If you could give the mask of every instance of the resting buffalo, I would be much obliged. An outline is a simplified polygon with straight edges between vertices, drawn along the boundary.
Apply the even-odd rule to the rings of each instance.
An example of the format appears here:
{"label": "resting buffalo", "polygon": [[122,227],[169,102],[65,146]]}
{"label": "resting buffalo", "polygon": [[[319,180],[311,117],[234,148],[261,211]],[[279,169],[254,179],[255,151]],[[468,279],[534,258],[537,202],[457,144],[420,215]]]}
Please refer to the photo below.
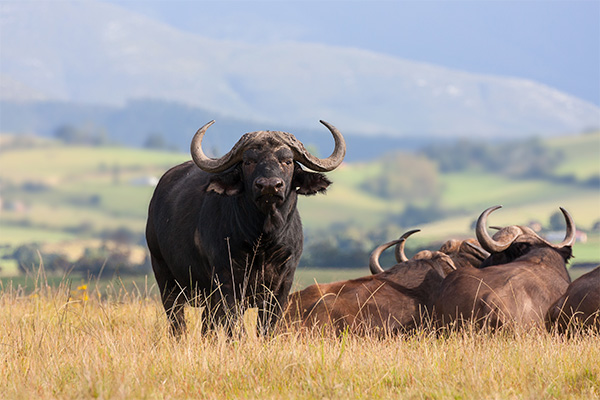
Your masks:
{"label": "resting buffalo", "polygon": [[[373,275],[356,279],[326,284],[315,284],[291,295],[285,319],[293,328],[296,324],[307,329],[316,326],[328,326],[338,333],[348,329],[353,333],[364,334],[379,334],[388,335],[409,331],[424,324],[431,311],[434,296],[445,276],[455,268],[453,261],[448,255],[440,252],[423,251],[406,261],[402,261],[389,269]],[[410,231],[400,238],[378,247],[372,254],[371,261],[376,260],[385,249],[405,241],[408,236],[417,231]]]}
{"label": "resting buffalo", "polygon": [[436,313],[441,323],[447,325],[454,323],[460,324],[465,321],[474,321],[477,325],[496,329],[504,326],[528,328],[534,326],[543,326],[545,315],[548,309],[566,290],[570,282],[566,266],[567,261],[572,257],[572,247],[575,237],[575,226],[572,218],[567,211],[561,208],[567,223],[565,240],[558,245],[554,245],[539,236],[530,228],[521,226],[511,226],[500,229],[492,239],[486,231],[486,222],[489,214],[501,206],[495,206],[484,211],[477,221],[476,234],[480,245],[491,254],[482,264],[480,269],[469,267],[458,269],[450,274],[441,285],[440,294],[436,301]]}
{"label": "resting buffalo", "polygon": [[556,328],[558,331],[563,333],[571,329],[590,328],[600,332],[600,265],[593,270],[583,275],[571,283],[568,287],[565,294],[556,301],[549,309],[547,319],[548,329]]}
{"label": "resting buffalo", "polygon": [[[341,164],[346,150],[344,138],[334,126],[322,121],[334,137],[335,147],[330,157],[322,160],[310,154],[292,134],[276,131],[261,131],[244,134],[227,154],[217,159],[207,157],[202,150],[202,140],[213,120],[198,130],[191,143],[192,160],[174,167],[165,173],[158,183],[150,203],[146,234],[153,268],[172,333],[177,336],[185,331],[184,305],[188,303],[207,307],[203,313],[203,329],[211,329],[218,325],[223,325],[230,330],[235,317],[247,307],[257,307],[259,311],[259,328],[265,331],[278,317],[286,301],[303,246],[303,237],[300,217],[296,207],[298,195],[311,195],[324,192],[331,182],[321,172],[331,171]],[[300,164],[316,172],[304,170]]]}

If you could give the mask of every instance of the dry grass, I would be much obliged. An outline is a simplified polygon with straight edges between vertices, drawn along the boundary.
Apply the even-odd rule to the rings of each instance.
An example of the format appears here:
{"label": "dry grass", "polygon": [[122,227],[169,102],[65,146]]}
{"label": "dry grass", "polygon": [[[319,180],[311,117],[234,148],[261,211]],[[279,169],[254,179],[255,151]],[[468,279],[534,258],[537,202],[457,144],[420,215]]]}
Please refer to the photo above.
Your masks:
{"label": "dry grass", "polygon": [[128,292],[121,289],[101,295],[85,285],[69,288],[63,284],[56,289],[42,285],[31,295],[6,287],[0,294],[0,397],[4,399],[57,398],[65,399],[100,398],[120,399],[143,398],[270,398],[331,399],[362,398],[527,398],[531,399],[552,398],[600,398],[600,335],[580,334],[569,338],[538,332],[493,336],[468,332],[455,333],[442,337],[429,330],[411,336],[382,340],[345,335],[334,337],[317,333],[303,336],[294,332],[261,339],[249,334],[232,340],[221,332],[205,337],[200,336],[198,312],[188,312],[189,334],[179,342],[167,336],[166,320],[159,301],[142,290]]}

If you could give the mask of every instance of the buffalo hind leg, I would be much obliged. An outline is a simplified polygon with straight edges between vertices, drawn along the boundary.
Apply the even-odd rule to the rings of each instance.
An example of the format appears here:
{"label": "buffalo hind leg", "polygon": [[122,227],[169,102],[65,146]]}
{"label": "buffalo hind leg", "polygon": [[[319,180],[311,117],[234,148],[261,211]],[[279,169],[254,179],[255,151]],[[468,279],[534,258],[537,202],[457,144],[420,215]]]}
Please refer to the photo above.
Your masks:
{"label": "buffalo hind leg", "polygon": [[173,288],[171,287],[163,290],[162,300],[169,324],[170,332],[172,336],[179,338],[186,332],[185,309],[184,309],[186,302],[185,296],[181,289],[177,287]]}

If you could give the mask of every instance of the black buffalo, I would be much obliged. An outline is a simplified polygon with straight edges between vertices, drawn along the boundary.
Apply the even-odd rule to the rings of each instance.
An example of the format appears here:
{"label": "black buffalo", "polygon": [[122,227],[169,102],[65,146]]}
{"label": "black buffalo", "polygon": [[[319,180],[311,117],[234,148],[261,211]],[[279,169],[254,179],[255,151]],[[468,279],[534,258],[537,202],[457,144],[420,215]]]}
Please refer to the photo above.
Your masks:
{"label": "black buffalo", "polygon": [[520,327],[525,329],[536,326],[543,326],[547,310],[566,290],[571,281],[565,265],[572,256],[572,247],[575,237],[575,226],[572,218],[567,211],[561,208],[567,224],[565,239],[556,246],[542,238],[529,228],[521,226],[511,226],[500,229],[492,239],[486,231],[486,223],[489,213],[501,207],[495,206],[484,211],[478,219],[476,231],[477,238],[482,247],[492,254],[482,263],[479,269],[471,267],[460,268],[448,275],[441,286],[439,295],[436,301],[436,313],[441,324],[447,325],[456,323],[460,325],[465,321],[473,321],[479,326],[494,329],[507,326],[511,328]]}
{"label": "black buffalo", "polygon": [[[335,139],[335,148],[330,157],[322,160],[310,154],[292,134],[278,131],[261,131],[244,134],[226,155],[217,159],[207,157],[202,150],[202,139],[212,121],[198,130],[192,141],[191,150],[193,160],[174,167],[165,173],[157,185],[149,207],[146,235],[153,268],[172,333],[177,336],[185,331],[184,305],[188,304],[204,306],[203,329],[211,329],[222,324],[230,331],[235,318],[247,307],[257,307],[259,311],[259,328],[265,331],[276,321],[286,301],[303,247],[303,237],[300,217],[296,207],[298,195],[311,195],[324,192],[331,183],[321,172],[331,171],[341,164],[346,150],[344,138],[335,127],[323,121]],[[316,172],[304,170],[300,164]]]}

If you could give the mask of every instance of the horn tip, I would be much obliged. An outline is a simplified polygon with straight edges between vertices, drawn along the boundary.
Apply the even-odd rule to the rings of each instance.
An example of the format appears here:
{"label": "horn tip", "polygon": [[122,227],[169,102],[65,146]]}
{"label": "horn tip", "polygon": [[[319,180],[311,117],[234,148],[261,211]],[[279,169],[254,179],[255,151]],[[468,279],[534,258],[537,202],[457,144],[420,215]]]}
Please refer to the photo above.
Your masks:
{"label": "horn tip", "polygon": [[568,211],[564,208],[563,207],[559,207],[559,208],[563,214],[567,219],[572,219],[572,217]]}
{"label": "horn tip", "polygon": [[497,206],[492,206],[487,208],[481,215],[480,217],[484,215],[488,215],[494,211],[498,209],[502,208],[502,205],[495,205]]}
{"label": "horn tip", "polygon": [[401,241],[404,241],[409,237],[415,233],[422,231],[419,229],[414,229],[409,231],[408,231],[401,235],[401,237],[397,240]]}

